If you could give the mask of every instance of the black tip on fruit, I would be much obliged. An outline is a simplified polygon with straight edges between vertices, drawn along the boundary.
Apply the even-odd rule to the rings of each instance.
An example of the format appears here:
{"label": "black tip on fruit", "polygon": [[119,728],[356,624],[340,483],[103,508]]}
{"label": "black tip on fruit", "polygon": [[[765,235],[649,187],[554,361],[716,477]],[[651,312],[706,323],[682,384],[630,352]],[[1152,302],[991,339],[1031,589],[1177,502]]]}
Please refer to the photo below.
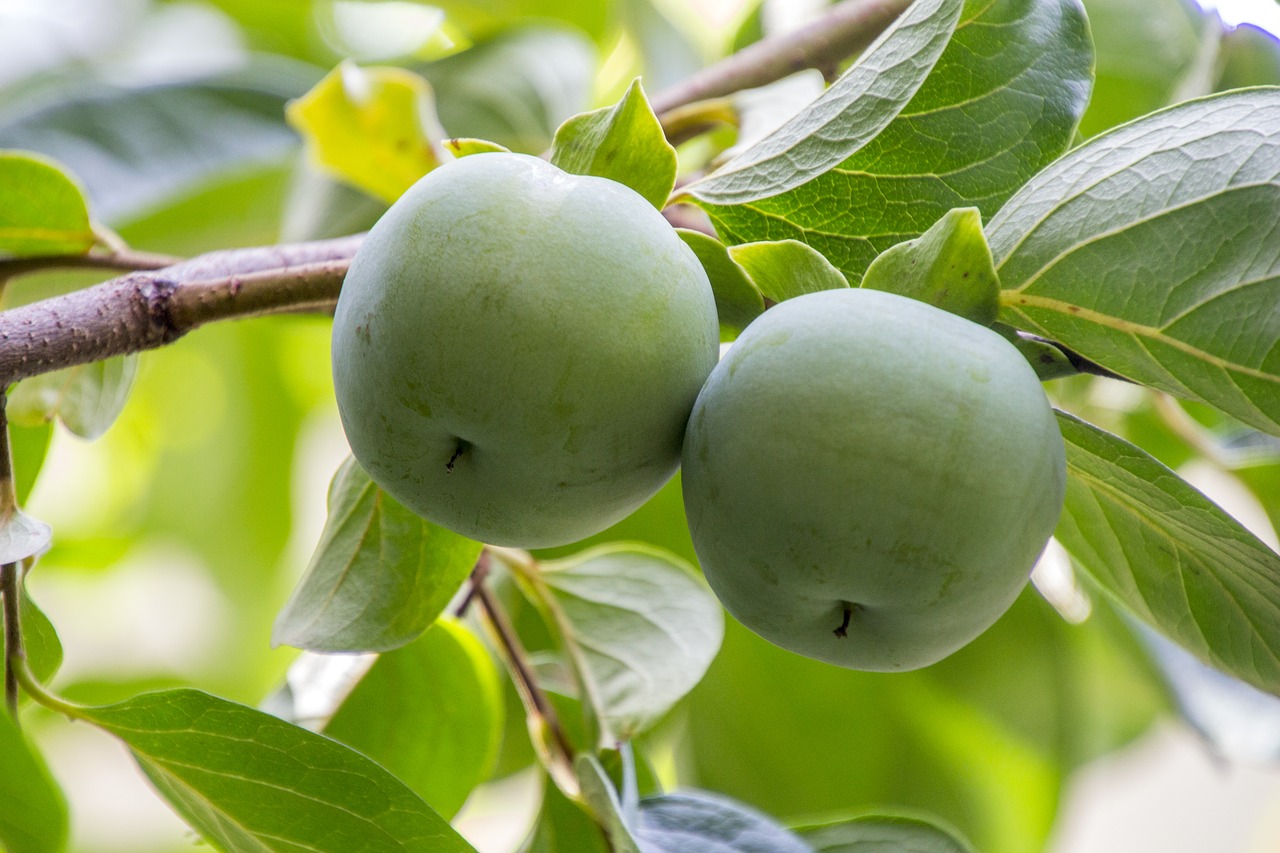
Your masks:
{"label": "black tip on fruit", "polygon": [[455,450],[445,467],[447,475],[453,472],[455,464],[458,460],[470,446],[466,441],[458,438]]}
{"label": "black tip on fruit", "polygon": [[836,637],[842,639],[847,637],[847,630],[850,624],[852,615],[853,605],[846,604],[843,608],[842,615],[842,622],[833,632]]}

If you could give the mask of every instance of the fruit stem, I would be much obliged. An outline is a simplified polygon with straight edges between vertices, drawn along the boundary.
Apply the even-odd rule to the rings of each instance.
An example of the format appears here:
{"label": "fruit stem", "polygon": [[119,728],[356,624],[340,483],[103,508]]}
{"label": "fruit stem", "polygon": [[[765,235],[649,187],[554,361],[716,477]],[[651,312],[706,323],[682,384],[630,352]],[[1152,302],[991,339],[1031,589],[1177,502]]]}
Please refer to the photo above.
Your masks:
{"label": "fruit stem", "polygon": [[456,438],[456,449],[446,465],[446,473],[452,474],[455,464],[460,457],[461,457],[471,445],[463,439]]}

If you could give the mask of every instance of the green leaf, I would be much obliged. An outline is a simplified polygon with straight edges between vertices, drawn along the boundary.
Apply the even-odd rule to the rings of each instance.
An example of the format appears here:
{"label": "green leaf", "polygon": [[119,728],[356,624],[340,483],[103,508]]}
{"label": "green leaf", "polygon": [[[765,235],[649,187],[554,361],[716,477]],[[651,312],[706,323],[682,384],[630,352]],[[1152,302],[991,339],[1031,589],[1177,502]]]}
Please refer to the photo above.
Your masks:
{"label": "green leaf", "polygon": [[610,853],[642,853],[628,826],[620,803],[611,781],[595,755],[583,753],[575,759],[574,768],[581,790],[582,799],[607,838]]}
{"label": "green leaf", "polygon": [[0,257],[85,253],[94,245],[96,239],[91,226],[85,199],[79,186],[58,164],[46,158],[26,152],[0,151]]}
{"label": "green leaf", "polygon": [[1002,320],[1059,342],[1112,371],[1174,394],[1203,401],[1271,434],[1280,434],[1280,265],[1280,89],[1254,89],[1189,102],[1136,121],[1086,143],[1037,176],[992,219],[987,230],[1003,288]]}
{"label": "green leaf", "polygon": [[1221,66],[1216,89],[1223,90],[1252,86],[1280,84],[1280,44],[1275,35],[1258,27],[1250,25],[1240,25],[1223,34],[1220,50]]}
{"label": "green leaf", "polygon": [[491,140],[517,152],[539,154],[551,146],[554,132],[566,119],[589,108],[596,67],[595,46],[578,31],[560,26],[540,24],[517,27],[480,43],[466,51],[419,68],[437,92],[437,109],[443,126],[451,136],[465,136]]}
{"label": "green leaf", "polygon": [[138,356],[134,354],[76,366],[36,376],[19,382],[10,395],[9,412],[15,423],[31,426],[50,421],[56,417],[74,434],[90,440],[100,437],[118,417],[128,399],[137,374]]}
{"label": "green leaf", "polygon": [[1063,514],[1055,535],[1076,561],[1124,607],[1207,662],[1268,692],[1280,694],[1280,557],[1190,485],[1140,449],[1111,434],[1061,412],[1058,419],[1066,445],[1069,478]]}
{"label": "green leaf", "polygon": [[1047,341],[1022,333],[1010,326],[1000,323],[993,323],[992,328],[1012,343],[1019,351],[1033,368],[1041,381],[1075,375],[1080,372],[1061,348]]}
{"label": "green leaf", "polygon": [[556,786],[550,778],[543,778],[543,797],[537,818],[529,835],[520,848],[521,853],[615,853],[607,846],[602,829],[587,813],[583,808],[567,798]]}
{"label": "green leaf", "polygon": [[565,640],[581,654],[575,661],[606,732],[601,736],[612,742],[626,740],[655,723],[700,680],[720,646],[723,635],[723,612],[717,600],[692,568],[670,553],[637,544],[614,544],[589,550],[566,560],[542,564],[542,578],[565,616]]}
{"label": "green leaf", "polygon": [[794,240],[746,243],[730,247],[727,253],[741,267],[764,296],[776,303],[807,293],[849,287],[848,282],[842,273],[817,251],[804,243]]}
{"label": "green leaf", "polygon": [[444,133],[435,114],[432,89],[424,78],[404,69],[389,67],[362,68],[346,60],[301,98],[290,103],[286,112],[287,119],[303,136],[312,160],[332,174],[385,201],[392,202],[421,177],[450,158],[443,148]]}
{"label": "green leaf", "polygon": [[320,651],[386,651],[404,645],[422,633],[441,614],[478,559],[482,545],[418,517],[377,487],[353,458],[348,458],[335,475],[329,491],[329,516],[308,570],[278,617],[273,632],[273,643]]}
{"label": "green leaf", "polygon": [[900,242],[918,236],[951,209],[974,206],[988,218],[1027,180],[1066,149],[1088,97],[1092,56],[1086,21],[1077,0],[968,0],[954,35],[925,83],[891,123],[855,154],[808,183],[780,195],[732,206],[703,204],[722,238],[731,243],[792,238],[816,247],[856,286],[875,255]]}
{"label": "green leaf", "polygon": [[981,214],[975,207],[950,211],[921,237],[897,245],[878,256],[872,263],[862,281],[862,287],[886,291],[913,298],[986,326],[993,324],[998,314],[1000,286],[982,227]]}
{"label": "green leaf", "polygon": [[719,205],[744,204],[788,192],[839,165],[877,136],[916,94],[938,60],[955,29],[963,4],[962,0],[917,0],[862,54],[856,63],[820,96],[769,136],[742,152],[685,191],[701,201]]}
{"label": "green leaf", "polygon": [[0,712],[0,795],[0,847],[10,853],[56,853],[66,849],[68,834],[68,816],[66,803],[61,791],[39,755],[26,740],[12,717],[6,712]]}
{"label": "green leaf", "polygon": [[510,151],[503,146],[486,140],[467,137],[447,139],[444,143],[445,147],[454,157],[458,158],[481,153],[506,153]]}
{"label": "green leaf", "polygon": [[704,792],[681,792],[641,800],[635,835],[645,849],[675,853],[702,851],[709,853],[811,853],[811,848],[798,837],[760,812],[725,797]]}
{"label": "green leaf", "polygon": [[29,427],[16,424],[10,418],[9,433],[17,497],[19,505],[25,505],[43,466],[52,437],[53,425],[49,422]]}
{"label": "green leaf", "polygon": [[879,853],[890,850],[900,853],[974,853],[974,849],[952,830],[930,819],[904,815],[871,814],[858,816],[847,820],[797,827],[797,831],[816,853]]}
{"label": "green leaf", "polygon": [[282,121],[286,99],[301,93],[316,79],[312,67],[275,59],[259,58],[240,71],[181,83],[130,88],[106,85],[91,77],[69,79],[57,87],[35,87],[25,96],[0,104],[0,148],[27,148],[57,159],[77,175],[100,220],[113,224],[127,221],[208,184],[214,179],[283,161],[297,149],[297,137]]}
{"label": "green leaf", "polygon": [[47,683],[58,670],[63,659],[63,649],[55,629],[47,617],[31,598],[23,585],[20,594],[20,612],[19,616],[23,639],[23,646],[31,671],[39,682]]}
{"label": "green leaf", "polygon": [[469,851],[473,849],[411,790],[372,761],[341,744],[259,711],[193,690],[185,689],[145,694],[115,705],[79,709],[78,716],[123,740],[161,796],[207,841],[233,851],[357,850],[368,851]]}
{"label": "green leaf", "polygon": [[677,164],[676,151],[667,140],[637,77],[617,104],[570,118],[556,131],[550,161],[566,172],[607,178],[630,187],[661,211],[675,183]]}
{"label": "green leaf", "polygon": [[725,245],[715,238],[697,231],[677,228],[676,232],[693,251],[702,265],[709,279],[715,300],[722,341],[732,341],[753,320],[765,310],[762,294],[744,270],[733,258]]}
{"label": "green leaf", "polygon": [[440,619],[413,643],[379,657],[326,725],[323,733],[364,753],[397,776],[446,819],[455,815],[475,786],[486,778],[496,758],[502,732],[502,698],[496,669],[488,653],[473,634],[452,620]]}

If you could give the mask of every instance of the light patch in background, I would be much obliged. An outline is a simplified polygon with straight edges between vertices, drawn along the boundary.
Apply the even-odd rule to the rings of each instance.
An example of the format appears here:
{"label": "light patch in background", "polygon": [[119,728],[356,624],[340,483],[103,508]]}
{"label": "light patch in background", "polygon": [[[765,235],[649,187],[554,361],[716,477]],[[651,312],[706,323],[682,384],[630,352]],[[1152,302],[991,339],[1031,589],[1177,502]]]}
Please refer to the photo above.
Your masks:
{"label": "light patch in background", "polygon": [[320,15],[322,30],[326,40],[343,54],[362,61],[378,61],[424,53],[447,53],[458,46],[444,29],[445,14],[442,9],[424,4],[399,0],[383,0],[379,2],[353,2],[349,0],[337,0],[328,7],[328,16]]}
{"label": "light patch in background", "polygon": [[1243,24],[1252,24],[1270,32],[1274,35],[1280,36],[1280,5],[1274,0],[1196,0],[1199,6],[1207,12],[1217,11],[1224,24],[1233,27]]}

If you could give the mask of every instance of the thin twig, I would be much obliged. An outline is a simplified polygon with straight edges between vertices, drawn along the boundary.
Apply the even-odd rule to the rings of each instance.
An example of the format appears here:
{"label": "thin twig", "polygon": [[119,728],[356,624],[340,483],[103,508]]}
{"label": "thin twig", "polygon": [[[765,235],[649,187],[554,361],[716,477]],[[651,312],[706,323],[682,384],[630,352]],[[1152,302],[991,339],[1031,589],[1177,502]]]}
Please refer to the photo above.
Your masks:
{"label": "thin twig", "polygon": [[215,252],[159,270],[132,273],[102,284],[0,313],[0,389],[26,377],[168,344],[205,322],[287,311],[321,311],[333,308],[345,270],[363,237],[358,235],[334,240]]}
{"label": "thin twig", "polygon": [[[5,704],[16,722],[18,705],[18,670],[25,660],[20,620],[20,592],[19,563],[8,563],[0,567],[0,595],[3,599],[4,647],[4,686]],[[17,509],[17,502],[7,418],[7,395],[0,388],[0,524],[7,522]]]}
{"label": "thin twig", "polygon": [[792,32],[755,43],[689,77],[685,80],[654,95],[651,103],[655,113],[661,116],[693,102],[726,96],[742,90],[762,86],[807,68],[815,68],[825,72],[844,59],[864,49],[910,5],[911,0],[845,0],[830,8],[822,17]]}
{"label": "thin twig", "polygon": [[88,269],[118,270],[122,271],[155,270],[181,263],[181,258],[154,253],[126,250],[107,253],[99,252],[90,252],[86,254],[41,256],[42,257],[0,259],[0,282],[22,275],[49,270]]}

